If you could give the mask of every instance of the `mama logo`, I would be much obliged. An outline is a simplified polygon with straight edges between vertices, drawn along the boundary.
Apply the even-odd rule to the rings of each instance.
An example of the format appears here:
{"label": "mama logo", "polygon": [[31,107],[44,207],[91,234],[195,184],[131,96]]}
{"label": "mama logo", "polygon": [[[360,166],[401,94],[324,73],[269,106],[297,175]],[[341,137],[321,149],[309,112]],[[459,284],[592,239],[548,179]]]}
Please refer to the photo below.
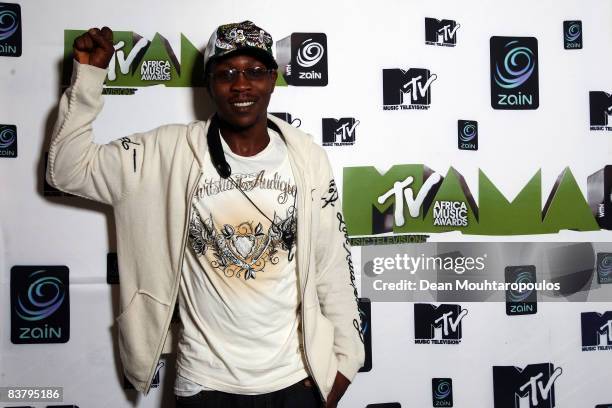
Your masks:
{"label": "mama logo", "polygon": [[[193,87],[204,86],[204,82],[201,74],[203,70],[202,64],[203,58],[202,54],[184,35],[180,35],[180,62],[168,40],[157,32],[151,41],[133,32],[127,31],[115,31],[113,35],[115,52],[109,63],[109,71],[105,83],[106,87],[141,87],[161,84],[171,87]],[[74,39],[86,30],[64,30],[64,55],[65,61],[63,73],[63,86],[69,86],[72,68],[72,46]],[[106,88],[104,93],[119,94],[134,94],[125,90]]]}
{"label": "mama logo", "polygon": [[[397,234],[431,232],[442,232],[458,230],[468,234],[495,235],[540,234],[557,232],[562,229],[592,231],[601,229],[570,169],[566,169],[559,175],[542,208],[541,171],[537,172],[512,201],[507,199],[481,169],[478,176],[478,203],[474,198],[470,188],[461,174],[452,167],[443,175],[423,165],[407,164],[393,166],[382,174],[372,166],[345,168],[343,178],[343,207],[350,236],[365,236],[392,232]],[[599,188],[589,183],[589,198],[593,189]]]}

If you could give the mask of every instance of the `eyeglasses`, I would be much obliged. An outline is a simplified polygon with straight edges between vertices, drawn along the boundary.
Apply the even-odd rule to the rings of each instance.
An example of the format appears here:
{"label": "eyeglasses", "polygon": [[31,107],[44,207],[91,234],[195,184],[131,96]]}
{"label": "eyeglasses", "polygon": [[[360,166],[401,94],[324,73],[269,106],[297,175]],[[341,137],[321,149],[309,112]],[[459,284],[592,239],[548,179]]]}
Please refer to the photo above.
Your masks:
{"label": "eyeglasses", "polygon": [[219,83],[233,83],[237,79],[239,74],[242,73],[247,80],[252,81],[260,81],[264,79],[274,71],[273,69],[269,69],[259,66],[254,66],[256,67],[251,67],[241,70],[233,68],[222,70],[216,72],[212,72],[209,74],[212,79]]}

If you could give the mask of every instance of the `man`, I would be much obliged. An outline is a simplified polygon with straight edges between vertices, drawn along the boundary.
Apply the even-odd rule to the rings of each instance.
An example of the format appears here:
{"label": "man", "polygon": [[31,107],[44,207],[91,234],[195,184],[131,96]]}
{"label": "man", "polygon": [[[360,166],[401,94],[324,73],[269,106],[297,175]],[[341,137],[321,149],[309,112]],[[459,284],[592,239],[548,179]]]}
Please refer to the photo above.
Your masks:
{"label": "man", "polygon": [[204,54],[207,88],[217,110],[211,119],[185,125],[169,125],[102,145],[94,144],[91,124],[103,107],[102,87],[114,49],[110,28],[92,29],[75,39],[73,83],[63,96],[50,148],[47,181],[61,190],[113,205],[116,223],[122,312],[117,319],[120,354],[125,374],[135,388],[147,394],[160,356],[172,342],[168,330],[174,306],[178,300],[181,320],[175,389],[178,407],[319,407],[335,407],[363,362],[364,354],[350,251],[336,187],[326,153],[305,133],[266,113],[277,75],[270,34],[248,21],[220,26],[213,34]]}

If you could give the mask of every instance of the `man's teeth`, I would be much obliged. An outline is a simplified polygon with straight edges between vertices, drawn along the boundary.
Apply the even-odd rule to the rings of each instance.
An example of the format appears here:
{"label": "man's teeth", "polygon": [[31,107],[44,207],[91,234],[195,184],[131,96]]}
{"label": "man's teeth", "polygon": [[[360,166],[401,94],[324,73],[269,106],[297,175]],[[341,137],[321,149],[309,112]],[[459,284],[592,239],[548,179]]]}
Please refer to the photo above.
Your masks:
{"label": "man's teeth", "polygon": [[233,103],[234,106],[239,107],[246,107],[250,106],[254,104],[255,103],[251,101],[249,102],[241,102]]}

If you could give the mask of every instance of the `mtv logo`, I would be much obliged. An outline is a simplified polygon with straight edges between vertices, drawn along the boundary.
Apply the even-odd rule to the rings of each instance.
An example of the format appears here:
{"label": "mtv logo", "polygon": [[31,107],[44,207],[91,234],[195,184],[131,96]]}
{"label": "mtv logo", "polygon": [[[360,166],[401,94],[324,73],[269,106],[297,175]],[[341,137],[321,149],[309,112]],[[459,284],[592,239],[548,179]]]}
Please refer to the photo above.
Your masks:
{"label": "mtv logo", "polygon": [[355,143],[355,130],[361,121],[351,117],[337,119],[333,118],[322,118],[322,132],[323,144],[324,146],[339,145],[351,145]]}
{"label": "mtv logo", "polygon": [[425,20],[425,40],[426,44],[433,45],[433,44],[449,46],[456,46],[456,33],[460,26],[453,20],[444,19],[440,20],[434,18],[426,17]]}
{"label": "mtv logo", "polygon": [[595,312],[585,312],[581,313],[582,346],[587,346],[612,345],[612,311],[607,311],[602,314]]}
{"label": "mtv logo", "polygon": [[399,69],[383,69],[383,105],[431,105],[431,85],[437,78],[437,74],[431,74],[428,69],[415,68],[411,68],[406,71]]}
{"label": "mtv logo", "polygon": [[279,118],[290,124],[295,126],[296,127],[300,127],[301,125],[301,119],[299,118],[293,118],[291,114],[286,112],[270,112],[269,114]]}
{"label": "mtv logo", "polygon": [[606,92],[600,91],[589,91],[590,117],[590,126],[608,126],[608,118],[612,113],[612,95]]}
{"label": "mtv logo", "polygon": [[415,340],[447,339],[458,340],[462,338],[462,320],[468,312],[465,308],[462,310],[460,305],[454,304],[442,304],[438,306],[422,303],[415,303],[414,309]]}
{"label": "mtv logo", "polygon": [[553,364],[549,363],[527,365],[524,369],[513,366],[493,366],[494,402],[494,408],[555,408],[555,397],[554,384],[558,377],[563,373],[560,367],[554,368]]}

